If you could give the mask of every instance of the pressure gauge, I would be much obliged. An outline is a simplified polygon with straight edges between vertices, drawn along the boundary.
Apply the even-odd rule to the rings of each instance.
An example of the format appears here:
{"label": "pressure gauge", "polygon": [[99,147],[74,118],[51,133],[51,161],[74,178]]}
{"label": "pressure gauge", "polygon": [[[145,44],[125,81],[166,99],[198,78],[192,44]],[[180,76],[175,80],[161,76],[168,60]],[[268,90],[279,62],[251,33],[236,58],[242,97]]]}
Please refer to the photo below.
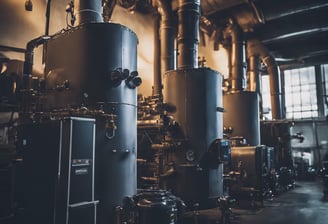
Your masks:
{"label": "pressure gauge", "polygon": [[195,155],[194,151],[190,150],[189,149],[186,153],[186,159],[191,162],[195,160]]}

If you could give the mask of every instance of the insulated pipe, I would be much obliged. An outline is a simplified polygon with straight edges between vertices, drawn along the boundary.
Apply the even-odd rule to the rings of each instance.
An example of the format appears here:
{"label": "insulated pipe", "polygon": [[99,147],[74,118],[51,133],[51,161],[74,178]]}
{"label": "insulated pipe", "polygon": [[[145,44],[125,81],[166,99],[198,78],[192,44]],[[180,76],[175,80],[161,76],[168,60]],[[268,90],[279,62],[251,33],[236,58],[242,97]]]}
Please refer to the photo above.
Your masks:
{"label": "insulated pipe", "polygon": [[197,68],[198,64],[198,54],[199,32],[200,5],[200,0],[178,0],[178,35],[177,39],[178,49],[178,68]]}
{"label": "insulated pipe", "polygon": [[272,117],[274,119],[281,119],[283,118],[282,114],[281,95],[282,97],[281,82],[280,71],[278,66],[274,58],[270,53],[266,47],[258,40],[254,39],[251,39],[246,42],[247,55],[249,58],[254,56],[254,57],[258,56],[266,66],[270,79],[270,86]]}
{"label": "insulated pipe", "polygon": [[75,16],[76,20],[74,24],[75,26],[80,25],[86,23],[99,22],[103,22],[102,11],[102,0],[75,0],[74,3],[74,8]]}
{"label": "insulated pipe", "polygon": [[249,91],[254,92],[258,92],[258,88],[259,90],[257,83],[258,83],[257,81],[260,74],[259,71],[260,59],[258,55],[252,55],[248,57],[248,55],[247,54],[248,62],[248,71],[247,71],[249,79]]}
{"label": "insulated pipe", "polygon": [[174,53],[175,33],[175,29],[173,19],[173,15],[171,7],[170,1],[164,0],[156,0],[155,3],[158,8],[158,12],[160,16],[159,34],[160,50],[159,48],[160,56],[160,74],[156,75],[155,73],[154,81],[154,85],[153,94],[155,95],[159,94],[160,96],[162,93],[162,85],[161,76],[167,71],[174,69]]}
{"label": "insulated pipe", "polygon": [[275,119],[281,119],[283,118],[282,113],[283,115],[282,108],[282,104],[281,106],[282,100],[282,96],[281,81],[280,70],[274,58],[271,54],[264,56],[263,58],[262,56],[262,61],[265,65],[267,69],[269,75],[270,85],[271,104],[272,114],[272,118]]}
{"label": "insulated pipe", "polygon": [[231,20],[226,31],[227,33],[231,38],[231,90],[232,92],[236,92],[244,90],[246,86],[246,80],[245,73],[243,67],[243,57],[244,53],[243,42],[241,36],[241,31],[238,25]]}

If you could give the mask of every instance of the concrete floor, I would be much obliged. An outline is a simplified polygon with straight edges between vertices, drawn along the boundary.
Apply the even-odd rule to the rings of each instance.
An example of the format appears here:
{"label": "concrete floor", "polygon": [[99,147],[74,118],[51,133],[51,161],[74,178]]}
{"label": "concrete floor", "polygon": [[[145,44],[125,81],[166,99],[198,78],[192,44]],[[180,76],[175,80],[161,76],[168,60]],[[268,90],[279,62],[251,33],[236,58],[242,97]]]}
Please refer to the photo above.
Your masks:
{"label": "concrete floor", "polygon": [[253,213],[245,214],[236,210],[233,213],[235,217],[230,223],[257,224],[328,224],[328,201],[323,196],[322,184],[320,180],[314,182],[297,182],[295,188],[288,192],[286,192],[278,197],[274,197],[272,201],[265,201],[263,208],[259,209]]}
{"label": "concrete floor", "polygon": [[[318,181],[308,182],[296,182],[295,188],[291,190],[273,198],[272,200],[264,201],[264,205],[262,208],[259,203],[256,207],[246,206],[238,207],[236,206],[232,208],[232,215],[230,221],[231,224],[328,224],[328,199],[323,197],[322,183],[319,179]],[[189,215],[182,224],[219,224],[221,212],[217,208],[199,212],[195,215]]]}
{"label": "concrete floor", "polygon": [[[272,200],[264,201],[263,208],[260,203],[256,203],[255,207],[251,207],[249,201],[241,207],[236,206],[232,208],[232,213],[230,221],[230,224],[328,224],[328,199],[323,197],[322,183],[319,179],[318,181],[308,182],[296,182],[295,188],[278,196],[275,196]],[[201,211],[185,213],[183,219],[181,217],[178,221],[179,224],[223,224],[220,220],[221,213],[218,207],[214,209],[204,210]],[[17,224],[11,219],[0,219],[0,224]]]}

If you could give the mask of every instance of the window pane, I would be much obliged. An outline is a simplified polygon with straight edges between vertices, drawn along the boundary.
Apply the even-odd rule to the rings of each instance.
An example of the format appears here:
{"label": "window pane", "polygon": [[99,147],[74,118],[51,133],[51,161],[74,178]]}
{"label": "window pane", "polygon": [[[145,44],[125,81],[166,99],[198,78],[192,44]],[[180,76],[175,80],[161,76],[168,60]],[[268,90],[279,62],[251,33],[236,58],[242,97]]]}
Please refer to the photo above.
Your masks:
{"label": "window pane", "polygon": [[301,105],[301,101],[300,92],[298,91],[299,92],[294,92],[291,94],[293,103],[295,105]]}
{"label": "window pane", "polygon": [[286,117],[289,118],[296,119],[309,118],[318,116],[318,111],[316,89],[315,74],[315,70],[313,66],[312,67],[308,67],[297,69],[288,70],[284,71],[285,76],[285,93],[286,113]]}

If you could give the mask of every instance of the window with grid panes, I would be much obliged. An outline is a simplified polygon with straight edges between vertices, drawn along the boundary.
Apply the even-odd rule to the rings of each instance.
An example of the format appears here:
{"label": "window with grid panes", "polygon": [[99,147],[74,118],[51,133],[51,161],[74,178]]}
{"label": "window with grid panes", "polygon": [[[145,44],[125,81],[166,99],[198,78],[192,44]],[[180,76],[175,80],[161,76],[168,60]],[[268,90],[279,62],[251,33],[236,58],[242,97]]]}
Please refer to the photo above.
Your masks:
{"label": "window with grid panes", "polygon": [[323,92],[324,102],[324,106],[325,116],[327,116],[328,114],[328,104],[327,106],[328,100],[328,64],[325,64],[321,66],[322,70],[321,75],[322,73],[322,82]]}
{"label": "window with grid panes", "polygon": [[316,88],[315,69],[313,66],[303,68],[287,70],[284,71],[285,91],[286,119],[296,119],[313,118],[318,117],[318,109]]}

